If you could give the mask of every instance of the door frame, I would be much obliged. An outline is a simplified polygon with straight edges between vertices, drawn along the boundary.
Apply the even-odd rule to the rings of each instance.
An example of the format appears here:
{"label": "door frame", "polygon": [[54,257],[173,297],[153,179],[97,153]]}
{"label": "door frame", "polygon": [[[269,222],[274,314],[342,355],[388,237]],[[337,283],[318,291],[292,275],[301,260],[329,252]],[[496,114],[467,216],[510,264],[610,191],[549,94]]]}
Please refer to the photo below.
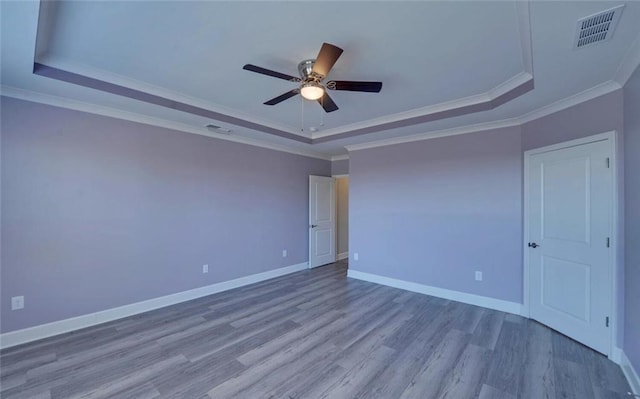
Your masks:
{"label": "door frame", "polygon": [[529,215],[530,211],[529,190],[530,159],[534,155],[556,150],[568,148],[595,142],[606,141],[609,145],[611,182],[610,205],[609,213],[611,222],[609,235],[613,243],[609,252],[609,270],[611,286],[610,333],[609,341],[610,345],[608,357],[616,363],[620,363],[621,351],[617,345],[618,325],[618,289],[619,285],[618,276],[618,224],[619,220],[618,187],[617,140],[616,130],[607,132],[525,151],[524,156],[524,185],[523,198],[524,202],[523,213],[523,261],[524,265],[523,276],[524,280],[523,293],[523,316],[530,318],[530,280],[529,253],[527,245],[529,241]]}

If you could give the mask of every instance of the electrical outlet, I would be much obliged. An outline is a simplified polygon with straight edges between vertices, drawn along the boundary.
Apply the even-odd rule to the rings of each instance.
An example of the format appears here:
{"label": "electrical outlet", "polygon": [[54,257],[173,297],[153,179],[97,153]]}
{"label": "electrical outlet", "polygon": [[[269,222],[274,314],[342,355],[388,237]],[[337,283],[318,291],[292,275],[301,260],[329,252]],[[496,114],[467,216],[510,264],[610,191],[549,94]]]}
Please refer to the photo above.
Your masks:
{"label": "electrical outlet", "polygon": [[285,248],[282,252],[282,257],[285,258],[287,257],[287,251]]}
{"label": "electrical outlet", "polygon": [[208,273],[209,271],[209,266],[208,264],[204,264],[202,267],[202,273]]}
{"label": "electrical outlet", "polygon": [[475,280],[478,281],[482,281],[483,279],[483,275],[481,271],[476,271],[475,274]]}
{"label": "electrical outlet", "polygon": [[359,255],[358,253],[354,253],[354,260],[357,261],[359,260]]}
{"label": "electrical outlet", "polygon": [[23,309],[24,307],[24,296],[17,296],[11,298],[11,308],[12,310],[16,310]]}

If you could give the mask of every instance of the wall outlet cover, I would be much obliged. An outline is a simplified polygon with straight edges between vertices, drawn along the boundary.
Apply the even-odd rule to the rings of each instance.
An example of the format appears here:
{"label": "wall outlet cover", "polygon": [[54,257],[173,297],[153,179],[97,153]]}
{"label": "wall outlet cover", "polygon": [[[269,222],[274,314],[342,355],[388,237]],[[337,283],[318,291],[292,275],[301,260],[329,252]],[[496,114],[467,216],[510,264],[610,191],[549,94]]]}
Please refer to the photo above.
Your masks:
{"label": "wall outlet cover", "polygon": [[204,273],[208,273],[209,269],[209,265],[208,264],[204,264],[202,268],[202,272]]}
{"label": "wall outlet cover", "polygon": [[16,310],[23,309],[24,307],[24,296],[17,296],[11,298],[11,308],[12,310]]}

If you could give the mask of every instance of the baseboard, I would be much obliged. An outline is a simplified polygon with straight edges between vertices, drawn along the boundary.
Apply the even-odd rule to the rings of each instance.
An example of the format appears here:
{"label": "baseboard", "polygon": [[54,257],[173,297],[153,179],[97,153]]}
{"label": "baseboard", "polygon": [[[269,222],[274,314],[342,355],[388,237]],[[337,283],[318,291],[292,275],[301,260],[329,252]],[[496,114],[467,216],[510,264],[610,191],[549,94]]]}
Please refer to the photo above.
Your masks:
{"label": "baseboard", "polygon": [[613,347],[613,348],[610,355],[608,356],[609,360],[610,360],[619,365],[622,363],[622,349],[618,347]]}
{"label": "baseboard", "polygon": [[632,391],[635,395],[640,395],[640,378],[637,371],[634,368],[630,361],[624,352],[622,352],[621,361],[620,365],[625,376],[628,382],[631,387]]}
{"label": "baseboard", "polygon": [[349,253],[347,252],[342,252],[337,255],[337,259],[338,261],[346,259],[348,259],[349,255]]}
{"label": "baseboard", "polygon": [[451,290],[406,281],[353,270],[349,269],[347,276],[353,278],[401,289],[451,300],[492,309],[518,315],[522,315],[522,304],[488,297]]}
{"label": "baseboard", "polygon": [[210,285],[135,303],[80,316],[5,333],[0,335],[0,348],[6,348],[96,325],[172,305],[240,287],[270,279],[303,270],[308,268],[307,262],[293,265]]}

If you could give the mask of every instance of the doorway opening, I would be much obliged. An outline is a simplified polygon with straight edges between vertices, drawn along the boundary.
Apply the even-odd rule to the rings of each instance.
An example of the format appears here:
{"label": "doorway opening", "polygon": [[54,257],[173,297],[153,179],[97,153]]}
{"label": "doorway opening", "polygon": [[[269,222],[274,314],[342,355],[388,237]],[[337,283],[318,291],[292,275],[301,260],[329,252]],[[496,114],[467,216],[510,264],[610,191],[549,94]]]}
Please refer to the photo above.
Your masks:
{"label": "doorway opening", "polygon": [[337,261],[345,260],[348,261],[349,257],[349,179],[348,175],[337,175],[339,176],[334,176],[336,180],[337,214],[337,232],[336,237]]}

